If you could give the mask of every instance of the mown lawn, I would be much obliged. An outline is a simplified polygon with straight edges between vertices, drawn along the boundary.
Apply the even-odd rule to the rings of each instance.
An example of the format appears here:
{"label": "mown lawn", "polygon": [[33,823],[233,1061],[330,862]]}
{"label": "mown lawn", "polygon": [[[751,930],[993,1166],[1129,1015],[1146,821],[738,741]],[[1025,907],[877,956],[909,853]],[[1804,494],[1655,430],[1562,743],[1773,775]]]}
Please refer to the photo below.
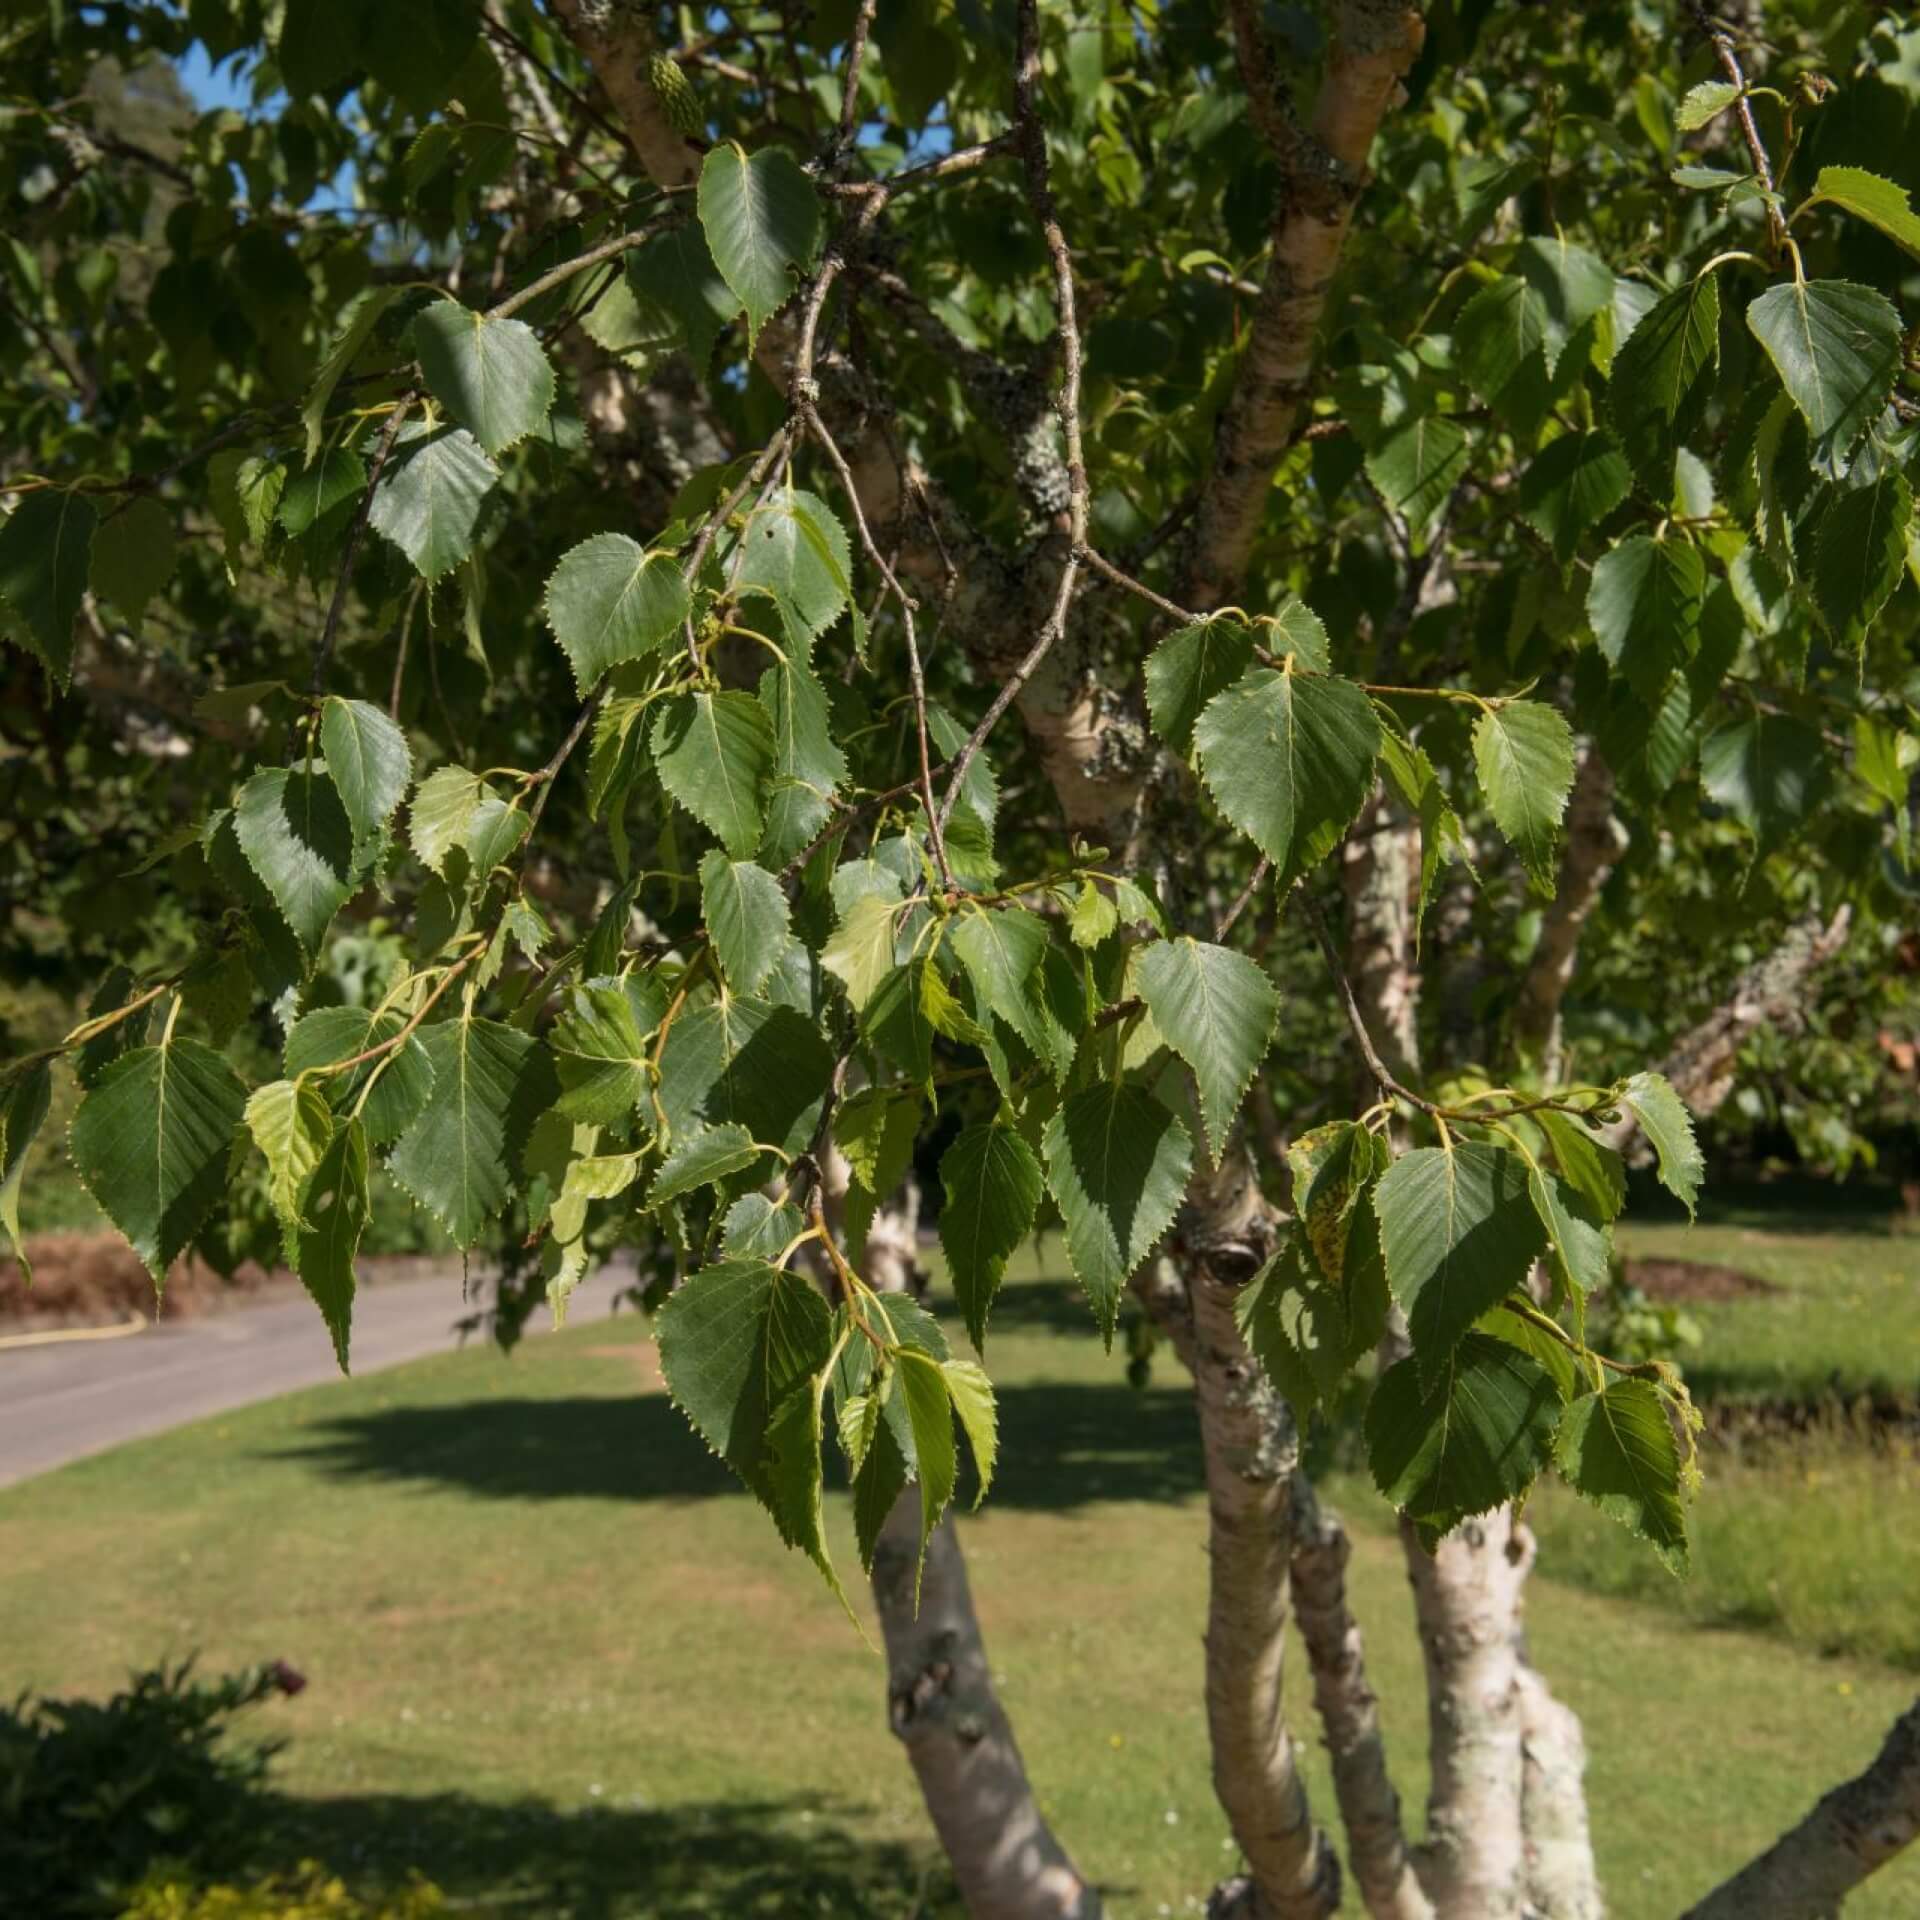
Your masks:
{"label": "mown lawn", "polygon": [[[198,1648],[211,1666],[284,1656],[311,1676],[306,1693],[263,1711],[259,1725],[291,1735],[270,1859],[317,1855],[366,1885],[418,1866],[473,1910],[505,1916],[933,1915],[951,1912],[911,1778],[882,1720],[883,1671],[812,1574],[690,1435],[659,1390],[643,1325],[628,1317],[530,1340],[512,1360],[478,1350],[292,1396],[104,1456],[0,1495],[0,1689],[102,1692],[135,1664]],[[1003,1482],[964,1535],[990,1646],[1038,1788],[1070,1845],[1109,1886],[1117,1917],[1189,1912],[1233,1857],[1208,1785],[1200,1688],[1205,1519],[1189,1399],[1164,1369],[1145,1393],[1131,1391],[1063,1285],[1027,1276],[1003,1302],[990,1358],[1003,1390]],[[1873,1753],[1913,1682],[1862,1658],[1822,1660],[1772,1638],[1692,1627],[1669,1610],[1539,1583],[1530,1621],[1535,1656],[1587,1721],[1595,1830],[1616,1916],[1668,1916]],[[1418,1824],[1425,1706],[1397,1546],[1360,1526],[1353,1580],[1404,1794]],[[1920,1906],[1920,1860],[1877,1880],[1849,1914],[1899,1916]],[[1332,1807],[1310,1714],[1302,1716],[1319,1805]],[[834,1501],[835,1545],[853,1563],[845,1502]]]}

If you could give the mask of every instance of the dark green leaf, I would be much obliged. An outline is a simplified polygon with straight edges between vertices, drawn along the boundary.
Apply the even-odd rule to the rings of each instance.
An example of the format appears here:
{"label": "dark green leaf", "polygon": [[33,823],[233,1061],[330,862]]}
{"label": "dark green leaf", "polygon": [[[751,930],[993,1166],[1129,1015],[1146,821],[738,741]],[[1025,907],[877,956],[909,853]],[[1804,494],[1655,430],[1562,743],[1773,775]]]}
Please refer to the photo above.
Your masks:
{"label": "dark green leaf", "polygon": [[1186,938],[1151,943],[1139,951],[1134,964],[1138,989],[1161,1035],[1195,1073],[1203,1127],[1213,1161],[1218,1164],[1246,1088],[1269,1048],[1279,1011],[1279,996],[1265,972],[1252,960],[1227,948]]}
{"label": "dark green leaf", "polygon": [[1662,1397],[1651,1381],[1620,1378],[1603,1391],[1576,1398],[1566,1410],[1555,1449],[1562,1472],[1580,1494],[1651,1545],[1676,1575],[1687,1572],[1689,1558],[1680,1451]]}
{"label": "dark green leaf", "polygon": [[956,1297],[976,1349],[983,1349],[988,1318],[1003,1277],[1006,1261],[1032,1227],[1042,1187],[1041,1165],[1015,1128],[998,1120],[964,1129],[940,1161],[940,1179],[944,1197],[939,1220],[940,1235]]}
{"label": "dark green leaf", "polygon": [[1841,279],[1777,284],[1752,302],[1747,309],[1747,324],[1767,352],[1812,435],[1813,464],[1832,478],[1844,475],[1857,444],[1885,406],[1900,367],[1902,330],[1899,313],[1883,293]]}
{"label": "dark green leaf", "polygon": [[457,427],[414,420],[403,425],[372,498],[367,523],[407,556],[423,579],[434,582],[457,566],[473,549],[486,497],[499,478],[499,471],[471,434]]}
{"label": "dark green leaf", "polygon": [[458,424],[466,428],[488,453],[496,455],[542,428],[553,405],[555,376],[533,329],[516,319],[492,320],[449,297],[432,302],[412,322],[412,341],[428,388]]}
{"label": "dark green leaf", "polygon": [[668,552],[647,550],[624,535],[604,532],[578,544],[563,557],[547,585],[545,603],[548,622],[572,666],[577,687],[585,693],[609,667],[650,654],[670,642],[690,614],[691,602],[678,558]]}
{"label": "dark green leaf", "polygon": [[0,596],[24,622],[26,635],[53,680],[64,689],[70,679],[73,625],[88,584],[97,517],[90,501],[80,493],[42,488],[25,494],[0,526]]}
{"label": "dark green leaf", "polygon": [[698,191],[699,216],[714,263],[747,312],[751,340],[794,290],[795,276],[809,265],[818,239],[820,208],[814,189],[784,146],[767,146],[750,155],[730,141],[709,151],[702,168]]}

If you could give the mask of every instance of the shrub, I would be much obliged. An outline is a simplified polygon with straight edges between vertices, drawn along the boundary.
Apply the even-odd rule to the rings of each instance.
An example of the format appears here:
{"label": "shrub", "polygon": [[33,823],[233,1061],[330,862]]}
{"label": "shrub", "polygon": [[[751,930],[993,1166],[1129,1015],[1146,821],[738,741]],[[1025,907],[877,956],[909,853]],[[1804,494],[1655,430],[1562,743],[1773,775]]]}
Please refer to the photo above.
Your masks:
{"label": "shrub", "polygon": [[360,1897],[318,1863],[304,1862],[292,1874],[272,1876],[245,1884],[198,1884],[174,1870],[161,1869],[134,1890],[122,1920],[423,1920],[447,1911],[441,1891],[418,1878],[402,1892]]}

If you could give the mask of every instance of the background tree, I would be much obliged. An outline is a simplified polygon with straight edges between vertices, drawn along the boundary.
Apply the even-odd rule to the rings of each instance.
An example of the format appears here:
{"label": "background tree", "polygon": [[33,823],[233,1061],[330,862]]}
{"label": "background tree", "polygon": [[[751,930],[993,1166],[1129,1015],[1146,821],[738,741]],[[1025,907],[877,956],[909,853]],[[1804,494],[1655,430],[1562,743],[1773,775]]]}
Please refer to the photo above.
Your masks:
{"label": "background tree", "polygon": [[[600,0],[392,6],[125,1],[28,17],[6,35],[5,255],[9,879],[21,963],[92,994],[66,1043],[13,1064],[0,1103],[7,1222],[56,1093],[74,1166],[158,1279],[183,1250],[279,1249],[349,1360],[355,1255],[384,1182],[564,1303],[590,1261],[635,1247],[675,1399],[844,1599],[820,1518],[824,1455],[843,1455],[888,1652],[890,1709],[973,1912],[1091,1915],[1099,1898],[1040,1814],[992,1686],[950,1514],[963,1437],[985,1491],[996,1451],[992,1384],[923,1305],[905,1184],[935,1178],[954,1306],[981,1355],[1007,1255],[1054,1220],[1101,1336],[1190,1370],[1205,1444],[1212,1541],[1206,1688],[1217,1787],[1245,1861],[1216,1912],[1320,1916],[1338,1905],[1341,1857],[1304,1795],[1280,1657],[1290,1612],[1303,1627],[1353,1883],[1376,1916],[1597,1913],[1577,1724],[1525,1658],[1526,1490],[1556,1472],[1683,1570],[1695,1419],[1673,1368],[1597,1352],[1585,1327],[1636,1156],[1691,1206],[1703,1173],[1694,1133],[1754,1052],[1827,1159],[1857,1150],[1815,1040],[1901,990],[1889,957],[1911,921],[1913,296],[1920,36],[1877,8],[1780,5],[1755,18],[1599,9],[841,4],[677,15]],[[1346,1537],[1300,1470],[1299,1424],[1377,1360],[1365,1445],[1401,1521],[1428,1668],[1433,1784],[1423,1845],[1406,1841],[1343,1582]],[[1874,1765],[1699,1911],[1821,1914],[1920,1826],[1913,1716]],[[257,111],[167,115],[165,64],[195,42],[248,76]],[[1802,1019],[1842,952],[1851,1007]]]}

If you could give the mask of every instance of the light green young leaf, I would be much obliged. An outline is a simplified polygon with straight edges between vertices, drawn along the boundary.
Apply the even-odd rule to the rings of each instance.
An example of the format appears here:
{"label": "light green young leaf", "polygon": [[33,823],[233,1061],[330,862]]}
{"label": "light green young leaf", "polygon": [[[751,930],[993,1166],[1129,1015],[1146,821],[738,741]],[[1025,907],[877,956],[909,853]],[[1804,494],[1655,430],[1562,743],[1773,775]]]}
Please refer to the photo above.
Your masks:
{"label": "light green young leaf", "polygon": [[310,465],[323,443],[325,413],[336,388],[373,332],[377,322],[401,290],[390,285],[365,288],[350,301],[341,318],[332,344],[317,369],[302,406],[300,418],[306,434],[304,458]]}
{"label": "light green young leaf", "polygon": [[858,895],[841,918],[837,929],[820,950],[822,967],[842,981],[856,1013],[865,1014],[895,966],[897,902],[881,892]]}
{"label": "light green young leaf", "polygon": [[1711,80],[1697,83],[1683,96],[1674,114],[1674,125],[1677,132],[1691,132],[1703,127],[1740,97],[1740,89],[1728,81]]}
{"label": "light green young leaf", "polygon": [[1813,465],[1832,479],[1844,476],[1858,442],[1884,409],[1901,363],[1902,324],[1896,307],[1879,291],[1839,279],[1776,284],[1747,306],[1747,325],[1768,353],[1811,435]]}
{"label": "light green young leaf", "polygon": [[1171,1225],[1192,1168],[1191,1144],[1185,1128],[1156,1098],[1137,1086],[1107,1081],[1069,1095],[1046,1126],[1042,1146],[1049,1187],[1065,1223],[1069,1264],[1092,1306],[1110,1348],[1122,1289]]}
{"label": "light green young leaf", "polygon": [[1203,779],[1223,815],[1258,845],[1275,865],[1274,885],[1282,891],[1327,855],[1356,818],[1371,790],[1381,731],[1372,705],[1361,688],[1343,679],[1257,669],[1212,700],[1200,716],[1194,734]]}
{"label": "light green young leaf", "polygon": [[1647,1071],[1634,1075],[1623,1088],[1623,1103],[1632,1111],[1655,1150],[1658,1175],[1663,1185],[1686,1205],[1692,1218],[1706,1169],[1694,1135],[1692,1117],[1669,1081],[1659,1073]]}
{"label": "light green young leaf", "polygon": [[950,1399],[973,1454],[978,1483],[973,1507],[977,1510],[990,1489],[997,1460],[997,1405],[993,1387],[983,1368],[971,1361],[947,1360],[941,1367]]}
{"label": "light green young leaf", "polygon": [[464,847],[483,800],[490,794],[480,777],[463,766],[451,765],[436,770],[421,782],[412,799],[409,822],[411,843],[416,856],[435,873],[443,873],[448,854],[456,847]]}
{"label": "light green young leaf", "polygon": [[458,424],[466,428],[489,454],[499,454],[545,425],[556,392],[553,371],[534,331],[517,319],[491,320],[451,297],[430,303],[412,322],[412,340],[429,390]]}
{"label": "light green young leaf", "polygon": [[45,1121],[50,1103],[50,1072],[42,1060],[17,1071],[0,1086],[0,1230],[5,1230],[5,1242],[19,1265],[26,1287],[31,1288],[34,1276],[21,1230],[18,1207],[29,1151]]}
{"label": "light green young leaf", "polygon": [[644,656],[667,644],[689,616],[691,603],[679,560],[668,552],[647,550],[624,535],[604,532],[576,545],[560,561],[548,583],[544,600],[548,624],[571,663],[577,687],[584,693],[613,665]]}
{"label": "light green young leaf", "polygon": [[1134,979],[1160,1034],[1192,1069],[1199,1092],[1201,1118],[1211,1159],[1218,1165],[1242,1099],[1271,1042],[1279,1011],[1279,996],[1267,974],[1252,959],[1223,947],[1185,937],[1147,944],[1136,956]]}
{"label": "light green young leaf", "polygon": [[268,1197],[282,1230],[282,1242],[288,1265],[297,1266],[299,1234],[308,1224],[304,1214],[307,1186],[333,1138],[334,1116],[321,1087],[307,1079],[285,1079],[263,1085],[250,1096],[244,1109],[247,1126],[268,1165]]}
{"label": "light green young leaf", "polygon": [[228,1158],[247,1103],[245,1089],[221,1056],[198,1041],[170,1037],[160,1045],[138,1047],[122,1055],[97,1076],[77,1109],[69,1134],[70,1156],[83,1183],[161,1286],[170,1263],[183,1251],[226,1190]]}
{"label": "light green young leaf", "polygon": [[1845,166],[1822,167],[1812,191],[1793,217],[1822,202],[1834,204],[1875,226],[1916,258],[1920,258],[1920,216],[1912,209],[1907,191],[1892,181],[1860,168]]}
{"label": "light green young leaf", "polygon": [[455,426],[412,420],[403,425],[371,499],[367,522],[410,560],[423,579],[433,583],[459,565],[473,549],[486,497],[498,480],[500,472],[472,435]]}
{"label": "light green young leaf", "polygon": [[365,841],[387,823],[404,796],[411,779],[411,756],[404,733],[382,710],[364,701],[329,696],[323,703],[320,734],[329,773],[357,840]]}
{"label": "light green young leaf", "polygon": [[1552,1374],[1535,1359],[1484,1333],[1468,1332],[1428,1380],[1409,1357],[1388,1370],[1377,1385],[1365,1419],[1370,1467],[1377,1486],[1394,1506],[1410,1517],[1428,1548],[1462,1520],[1492,1509],[1524,1493],[1547,1462],[1564,1406]]}
{"label": "light green young leaf", "polygon": [[1526,1162],[1509,1148],[1467,1140],[1451,1147],[1418,1149],[1401,1155],[1379,1180],[1375,1195],[1388,1284],[1407,1316],[1413,1345],[1424,1380],[1437,1380],[1449,1356],[1480,1314],[1522,1285],[1545,1243],[1545,1233],[1529,1195]]}
{"label": "light green young leaf", "polygon": [[1146,697],[1154,728],[1164,743],[1176,753],[1187,754],[1199,715],[1213,698],[1240,679],[1253,663],[1253,634],[1242,622],[1228,615],[1200,620],[1165,637],[1148,658],[1145,668]]}
{"label": "light green young leaf", "polygon": [[661,1166],[647,1195],[647,1205],[659,1206],[705,1185],[714,1184],[753,1165],[762,1155],[746,1128],[733,1122],[678,1136]]}
{"label": "light green young leaf", "polygon": [[765,146],[750,156],[734,142],[713,147],[703,164],[698,190],[698,212],[715,266],[747,311],[751,346],[767,320],[793,293],[796,276],[810,263],[818,240],[820,204],[812,186],[784,146]]}
{"label": "light green young leaf", "polygon": [[422,1029],[422,1042],[433,1071],[433,1086],[426,1102],[394,1149],[388,1166],[396,1179],[445,1226],[458,1247],[470,1248],[487,1222],[501,1211],[511,1193],[513,1169],[533,1121],[553,1097],[552,1064],[536,1040],[508,1026],[465,1013]]}
{"label": "light green young leaf", "polygon": [[679,695],[662,703],[650,740],[657,772],[667,793],[713,833],[733,858],[750,858],[761,840],[764,823],[764,789],[773,767],[776,750],[772,723],[765,707],[752,695],[734,691],[702,692]]}
{"label": "light green young leaf", "polygon": [[332,779],[297,767],[258,771],[243,785],[234,805],[234,829],[243,854],[303,949],[310,955],[317,951],[331,918],[354,892],[354,830]]}
{"label": "light green young leaf", "polygon": [[1651,1382],[1632,1378],[1613,1381],[1603,1392],[1581,1395],[1568,1407],[1558,1433],[1556,1453],[1563,1474],[1576,1491],[1636,1535],[1649,1542],[1675,1575],[1687,1573],[1690,1555],[1683,1495],[1681,1452],[1660,1393]]}
{"label": "light green young leaf", "polygon": [[763,868],[747,862],[730,861],[717,850],[707,853],[700,865],[703,912],[707,928],[729,986],[738,994],[756,995],[791,937],[787,899],[774,876]]}
{"label": "light green young leaf", "polygon": [[1586,1126],[1569,1116],[1545,1108],[1533,1116],[1549,1140],[1562,1178],[1578,1192],[1596,1218],[1607,1223],[1618,1217],[1626,1198],[1625,1168],[1619,1154],[1596,1138]]}
{"label": "light green young leaf", "polygon": [[955,1293],[975,1348],[983,1351],[987,1321],[1004,1276],[1006,1261],[1032,1227],[1042,1188],[1041,1165],[1024,1138],[1010,1124],[996,1120],[964,1129],[940,1161],[940,1180],[944,1199],[938,1229]]}
{"label": "light green young leaf", "polygon": [[360,1119],[350,1119],[336,1131],[306,1185],[305,1219],[297,1235],[294,1264],[304,1286],[321,1311],[343,1373],[349,1372],[351,1317],[356,1284],[355,1257],[371,1215],[368,1142]]}
{"label": "light green young leaf", "polygon": [[1538,702],[1515,700],[1482,711],[1474,726],[1473,739],[1476,767],[1494,819],[1528,871],[1535,891],[1550,897],[1556,888],[1555,864],[1560,828],[1575,775],[1573,732],[1558,710]]}
{"label": "light green young leaf", "polygon": [[64,689],[70,681],[73,627],[88,584],[97,517],[91,502],[80,493],[48,488],[26,493],[0,525],[0,597],[24,623],[24,635],[54,682]]}
{"label": "light green young leaf", "polygon": [[603,1126],[625,1125],[647,1103],[651,1087],[649,1041],[665,1011],[665,995],[648,977],[635,974],[616,981],[592,981],[572,991],[550,1037],[561,1091],[557,1103],[560,1112],[577,1121]]}

